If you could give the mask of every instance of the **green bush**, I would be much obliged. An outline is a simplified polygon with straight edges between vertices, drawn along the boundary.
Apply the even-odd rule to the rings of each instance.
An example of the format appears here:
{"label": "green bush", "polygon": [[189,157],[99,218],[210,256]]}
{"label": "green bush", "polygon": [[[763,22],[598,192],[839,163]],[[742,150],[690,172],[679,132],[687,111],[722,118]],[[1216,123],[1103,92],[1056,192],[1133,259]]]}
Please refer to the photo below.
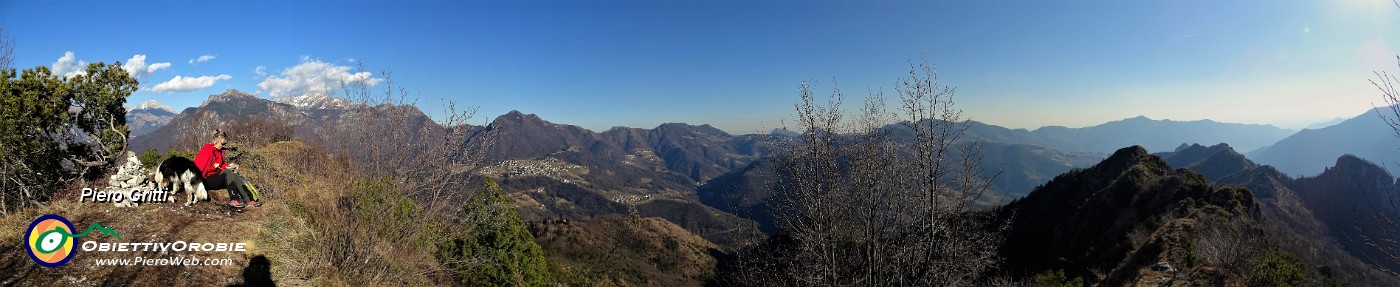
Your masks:
{"label": "green bush", "polygon": [[195,158],[196,153],[195,151],[178,149],[176,150],[171,150],[167,152],[167,157],[172,156],[178,156],[186,158],[192,160]]}
{"label": "green bush", "polygon": [[0,212],[47,201],[53,192],[72,179],[80,178],[95,179],[106,171],[123,152],[128,133],[124,105],[127,97],[138,88],[137,80],[128,75],[119,62],[113,64],[95,63],[86,67],[85,74],[68,77],[52,74],[49,68],[41,66],[25,70],[18,74],[12,69],[0,69]]}
{"label": "green bush", "polygon": [[371,223],[381,237],[392,239],[405,238],[412,235],[413,228],[404,228],[422,223],[418,205],[393,186],[393,179],[387,178],[375,178],[362,180],[355,185],[351,192],[354,212],[356,217],[360,222]]}
{"label": "green bush", "polygon": [[138,156],[138,160],[141,162],[142,167],[148,170],[153,168],[163,160],[161,155],[155,148],[150,148],[145,151]]}
{"label": "green bush", "polygon": [[488,178],[485,183],[486,189],[470,198],[459,218],[462,225],[456,237],[439,248],[439,259],[453,269],[460,285],[477,286],[542,286],[552,283],[549,267],[541,248],[536,242],[516,210],[493,179]]}
{"label": "green bush", "polygon": [[1085,286],[1084,279],[1081,277],[1076,277],[1072,279],[1068,278],[1067,277],[1063,270],[1056,270],[1052,271],[1046,271],[1034,276],[1031,286],[1044,287],[1076,287]]}
{"label": "green bush", "polygon": [[1253,261],[1249,276],[1250,286],[1302,286],[1307,280],[1305,273],[1307,271],[1305,263],[1300,259],[1290,253],[1276,250],[1269,250],[1258,255]]}

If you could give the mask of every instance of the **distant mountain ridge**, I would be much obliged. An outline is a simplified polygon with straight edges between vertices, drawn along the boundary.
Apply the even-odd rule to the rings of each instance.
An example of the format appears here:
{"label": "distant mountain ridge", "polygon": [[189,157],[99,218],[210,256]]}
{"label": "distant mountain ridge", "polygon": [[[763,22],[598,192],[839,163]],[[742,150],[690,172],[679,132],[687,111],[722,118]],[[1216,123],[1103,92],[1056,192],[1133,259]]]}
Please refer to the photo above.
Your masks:
{"label": "distant mountain ridge", "polygon": [[1172,152],[1158,153],[1170,166],[1190,169],[1203,175],[1210,181],[1214,182],[1232,174],[1257,167],[1257,165],[1225,143],[1221,143],[1209,147],[1193,144],[1188,146],[1184,144]]}
{"label": "distant mountain ridge", "polygon": [[155,100],[148,100],[135,106],[128,108],[128,111],[148,109],[154,109],[163,110],[172,113],[172,114],[176,112],[170,107],[158,102]]}
{"label": "distant mountain ridge", "polygon": [[[132,136],[129,149],[141,151],[152,148],[164,151],[175,149],[196,150],[199,146],[178,146],[177,141],[185,137],[197,136],[202,141],[205,135],[193,135],[192,125],[196,123],[196,116],[203,116],[209,122],[219,125],[224,125],[257,117],[262,117],[278,123],[283,123],[296,127],[299,135],[306,136],[311,132],[328,125],[330,118],[316,117],[297,107],[260,98],[254,95],[230,88],[223,93],[211,95],[197,107],[187,108],[175,115],[165,124],[147,133]],[[202,109],[205,114],[199,114]]]}
{"label": "distant mountain ridge", "polygon": [[1294,133],[1294,131],[1269,125],[1224,123],[1208,120],[1185,121],[1155,120],[1142,116],[1082,128],[1070,128],[1054,126],[1036,129],[1033,133],[1043,138],[1047,147],[1071,151],[1083,151],[1106,152],[1123,146],[1139,145],[1151,150],[1169,150],[1182,142],[1197,142],[1226,143],[1243,150],[1251,150],[1271,144]]}
{"label": "distant mountain ridge", "polygon": [[126,116],[126,121],[129,127],[130,136],[133,137],[148,133],[168,123],[177,113],[171,108],[154,100],[149,100],[128,109]]}
{"label": "distant mountain ridge", "polygon": [[363,104],[358,104],[346,99],[326,95],[318,93],[312,93],[299,96],[275,99],[274,101],[291,105],[299,108],[310,109],[345,109],[354,107]]}
{"label": "distant mountain ridge", "polygon": [[1155,120],[1141,116],[1080,128],[1071,128],[1060,126],[1047,126],[1032,130],[1009,128],[970,120],[964,138],[985,140],[1010,144],[1022,144],[1035,145],[1066,152],[1090,152],[1107,154],[1124,146],[1139,145],[1151,150],[1170,150],[1182,142],[1228,143],[1232,146],[1247,151],[1266,146],[1293,134],[1293,130],[1279,128],[1271,125],[1224,123],[1208,120],[1185,121]]}
{"label": "distant mountain ridge", "polygon": [[1263,164],[1271,165],[1292,176],[1316,175],[1320,173],[1340,156],[1347,154],[1375,162],[1387,164],[1400,163],[1400,140],[1386,123],[1378,116],[1378,112],[1389,113],[1389,107],[1381,107],[1364,113],[1337,124],[1319,129],[1307,129],[1282,139],[1268,147],[1259,151],[1251,153],[1251,159]]}
{"label": "distant mountain ridge", "polygon": [[1347,118],[1338,117],[1334,119],[1323,122],[1319,122],[1317,123],[1311,124],[1303,129],[1319,129],[1332,126],[1343,122],[1347,120]]}
{"label": "distant mountain ridge", "polygon": [[[954,143],[948,158],[960,158],[961,148],[974,144],[980,145],[982,156],[980,175],[987,177],[999,175],[991,181],[990,192],[978,203],[983,206],[994,206],[1023,196],[1037,186],[1043,184],[1057,175],[1074,169],[1087,167],[1103,158],[1101,154],[1064,152],[1028,144],[1008,144],[995,141],[964,140]],[[776,232],[776,223],[768,210],[767,201],[776,189],[779,178],[773,171],[774,160],[770,157],[757,160],[745,166],[708,181],[697,189],[700,200],[707,205],[757,221],[766,232]],[[907,126],[900,124],[885,126],[897,144],[912,144],[914,139]]]}

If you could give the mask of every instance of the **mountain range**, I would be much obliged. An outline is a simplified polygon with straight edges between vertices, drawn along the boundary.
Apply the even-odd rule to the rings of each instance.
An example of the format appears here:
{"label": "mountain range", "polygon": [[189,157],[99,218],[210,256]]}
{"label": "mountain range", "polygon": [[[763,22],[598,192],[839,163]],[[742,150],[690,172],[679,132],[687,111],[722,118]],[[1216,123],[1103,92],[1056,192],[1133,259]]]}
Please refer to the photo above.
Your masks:
{"label": "mountain range", "polygon": [[[1191,251],[1207,246],[1260,246],[1249,256],[1277,256],[1298,267],[1301,280],[1318,284],[1334,279],[1366,285],[1389,285],[1394,281],[1373,266],[1400,267],[1374,257],[1379,251],[1362,239],[1387,237],[1384,222],[1355,220],[1373,214],[1397,219],[1397,210],[1356,208],[1365,202],[1386,202],[1400,186],[1375,158],[1397,158],[1380,152],[1395,139],[1383,122],[1367,113],[1333,126],[1295,133],[1270,126],[1158,120],[1139,117],[1083,128],[1048,127],[1030,131],[969,121],[966,136],[954,145],[981,144],[985,175],[1001,174],[991,182],[994,195],[981,204],[1009,224],[1001,253],[1005,270],[1023,277],[1055,271],[1107,285],[1174,283],[1203,285],[1246,284],[1237,265],[1255,261],[1230,262],[1224,253],[1199,254]],[[511,111],[482,126],[461,126],[473,132],[466,144],[485,142],[477,136],[492,135],[482,166],[473,175],[495,177],[544,246],[571,261],[586,262],[601,245],[667,262],[705,262],[709,252],[732,251],[764,233],[773,234],[777,226],[767,204],[779,180],[772,171],[774,153],[791,146],[801,134],[779,129],[767,134],[734,135],[705,124],[666,123],[650,129],[619,127],[600,132],[572,125],[551,122],[535,114]],[[163,111],[171,113],[169,121],[131,139],[131,149],[195,149],[205,134],[189,135],[204,125],[227,126],[258,119],[287,126],[298,139],[309,140],[347,124],[350,109],[371,109],[375,115],[405,115],[404,129],[444,128],[411,106],[366,106],[321,94],[272,101],[231,89],[177,114],[153,103],[134,107],[128,117]],[[608,242],[609,238],[643,236],[649,231],[615,228],[619,215],[631,213],[646,219],[645,230],[663,230],[664,235],[636,241],[646,245],[690,241],[672,253]],[[899,145],[914,141],[907,122],[883,127]],[[686,274],[665,280],[693,280],[701,266],[671,265],[648,272],[672,270]],[[1262,147],[1249,158],[1237,151],[1237,146]],[[1222,238],[1221,231],[1254,239]],[[1338,153],[1322,164],[1312,159]],[[1131,147],[1105,149],[1115,144]]]}
{"label": "mountain range", "polygon": [[[494,134],[496,142],[485,152],[486,164],[477,174],[499,178],[503,190],[514,197],[525,220],[541,220],[549,218],[582,219],[637,210],[642,215],[664,218],[711,241],[723,244],[745,231],[733,229],[745,220],[698,203],[694,198],[694,189],[701,182],[766,154],[768,145],[789,138],[775,135],[751,135],[733,136],[706,125],[665,124],[653,129],[620,128],[598,133],[576,126],[550,123],[534,115],[515,111],[498,117],[486,126],[467,128],[480,130],[479,135]],[[257,118],[291,126],[297,137],[311,139],[324,130],[339,128],[349,106],[297,105],[264,99],[235,90],[211,96],[200,108],[189,108],[155,131],[132,139],[132,150],[154,148],[164,151],[175,149],[193,149],[205,139],[201,135],[192,143],[178,139],[201,122],[224,126]],[[415,108],[363,107],[387,112],[408,113],[405,123],[416,125],[437,125]],[[399,128],[420,129],[413,125]]]}
{"label": "mountain range", "polygon": [[[1194,251],[1190,245],[1208,222],[1237,220],[1238,225],[1258,224],[1258,208],[1249,190],[1234,188],[1214,188],[1198,174],[1185,170],[1175,170],[1159,157],[1150,154],[1139,145],[1118,150],[1110,157],[1092,167],[1063,174],[1021,199],[1011,202],[999,210],[999,219],[1011,222],[1001,254],[1005,259],[1004,268],[1015,274],[1039,274],[1058,269],[1072,277],[1088,278],[1087,282],[1098,282],[1107,286],[1139,285],[1148,281],[1170,286],[1176,281],[1186,281],[1188,285],[1220,285],[1229,279],[1230,275],[1211,271],[1229,262],[1191,262]],[[1145,268],[1154,264],[1168,264],[1176,267],[1157,269]],[[1176,271],[1188,276],[1173,276]],[[1169,274],[1165,269],[1178,269]]]}
{"label": "mountain range", "polygon": [[1082,128],[1071,128],[1060,126],[1047,126],[1030,131],[1023,129],[1011,129],[973,121],[967,132],[969,137],[1006,143],[1036,145],[1063,151],[1108,153],[1124,146],[1138,145],[1151,150],[1168,150],[1183,142],[1224,142],[1247,151],[1269,145],[1294,133],[1294,131],[1269,125],[1223,123],[1210,120],[1180,121],[1151,119],[1144,116],[1130,118]]}
{"label": "mountain range", "polygon": [[1372,261],[1374,255],[1383,253],[1361,242],[1364,238],[1391,239],[1397,235],[1380,232],[1390,222],[1379,222],[1359,219],[1382,215],[1388,218],[1396,218],[1397,210],[1391,206],[1383,205],[1378,208],[1363,207],[1365,202],[1384,201],[1394,195],[1395,179],[1381,167],[1371,162],[1349,155],[1341,155],[1323,172],[1312,177],[1292,178],[1272,166],[1256,164],[1223,143],[1207,147],[1194,144],[1169,153],[1160,153],[1171,166],[1195,171],[1210,179],[1216,186],[1240,186],[1252,191],[1261,210],[1261,218],[1268,232],[1282,249],[1291,251],[1307,261],[1328,263],[1330,272],[1351,282],[1365,282],[1367,286],[1392,285],[1394,279],[1369,264],[1379,264],[1393,270],[1400,268],[1400,262],[1384,260]]}
{"label": "mountain range", "polygon": [[1396,271],[1400,263],[1382,256],[1385,246],[1371,243],[1397,239],[1389,220],[1400,214],[1395,206],[1380,204],[1366,209],[1367,202],[1387,202],[1397,191],[1395,178],[1373,163],[1348,155],[1337,158],[1334,165],[1315,177],[1290,178],[1273,167],[1252,162],[1226,144],[1207,146],[1192,143],[1170,152],[1150,154],[1140,147],[1123,148],[1095,166],[1062,174],[1029,194],[999,209],[1001,217],[1012,222],[1002,251],[1008,271],[1035,274],[1057,270],[1109,286],[1151,283],[1165,285],[1259,285],[1259,258],[1279,255],[1298,265],[1288,273],[1300,285],[1325,285],[1342,282],[1365,286],[1393,286],[1397,280],[1376,266]]}
{"label": "mountain range", "polygon": [[1382,164],[1393,164],[1400,163],[1400,140],[1387,124],[1377,115],[1389,112],[1390,107],[1380,107],[1334,125],[1318,129],[1305,129],[1285,138],[1265,148],[1249,153],[1250,158],[1263,164],[1271,165],[1292,176],[1314,175],[1321,172],[1340,156],[1347,154]]}
{"label": "mountain range", "polygon": [[275,99],[274,101],[291,105],[299,108],[308,109],[345,109],[352,108],[358,105],[362,105],[343,98],[334,97],[319,93],[312,93],[299,96]]}

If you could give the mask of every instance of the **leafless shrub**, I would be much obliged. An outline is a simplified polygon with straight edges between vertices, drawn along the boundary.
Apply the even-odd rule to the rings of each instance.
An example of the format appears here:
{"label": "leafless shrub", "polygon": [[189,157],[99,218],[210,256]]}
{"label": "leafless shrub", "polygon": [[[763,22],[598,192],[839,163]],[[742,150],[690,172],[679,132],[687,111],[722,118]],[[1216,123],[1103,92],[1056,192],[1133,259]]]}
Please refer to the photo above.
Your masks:
{"label": "leafless shrub", "polygon": [[[297,260],[278,272],[290,277],[323,278],[327,285],[367,284],[373,285],[396,284],[421,285],[450,283],[453,270],[447,266],[464,262],[442,262],[436,257],[440,243],[450,241],[452,234],[469,233],[483,223],[458,221],[453,210],[478,187],[468,185],[468,175],[476,168],[491,137],[466,124],[476,110],[457,111],[452,103],[446,103],[443,117],[436,121],[419,111],[406,92],[387,81],[382,91],[362,83],[344,84],[345,96],[357,103],[306,140],[269,144],[266,149],[279,152],[261,155],[274,163],[262,168],[268,175],[253,178],[268,178],[267,186],[281,194],[291,210],[301,215],[303,221],[285,223],[292,226],[304,226],[306,231],[290,227],[268,231],[270,238],[289,237],[296,239],[279,246],[278,252],[292,252]],[[305,178],[291,178],[278,172],[305,174]],[[249,121],[250,129],[261,124]],[[267,137],[249,132],[250,137]]]}
{"label": "leafless shrub", "polygon": [[[1400,231],[1394,227],[1397,223],[1391,214],[1400,214],[1400,204],[1395,201],[1395,196],[1387,196],[1387,199],[1379,199],[1365,198],[1363,203],[1369,210],[1369,216],[1358,216],[1354,226],[1361,238],[1352,240],[1357,240],[1378,251],[1364,259],[1374,263],[1380,263],[1375,265],[1394,276],[1400,276],[1400,270],[1395,270],[1388,266],[1400,265]],[[1389,115],[1377,109],[1377,115],[1390,126],[1396,137],[1400,139],[1400,88],[1396,88],[1400,81],[1395,75],[1381,70],[1374,73],[1377,78],[1369,80],[1382,94],[1382,99],[1390,111]],[[1377,235],[1366,231],[1365,225],[1371,225],[1380,229]],[[1398,66],[1400,66],[1400,56],[1396,56]]]}
{"label": "leafless shrub", "polygon": [[1243,268],[1261,251],[1261,247],[1267,244],[1263,239],[1265,235],[1259,227],[1248,226],[1245,222],[1235,220],[1222,219],[1218,220],[1206,220],[1202,222],[1194,240],[1196,251],[1204,258],[1207,263],[1224,268]]}
{"label": "leafless shrub", "polygon": [[8,34],[3,27],[0,27],[0,69],[8,69],[13,68],[14,59],[13,55],[15,47],[15,42],[13,38],[10,38]]}
{"label": "leafless shrub", "polygon": [[174,136],[174,143],[175,149],[180,150],[187,149],[191,151],[196,152],[205,144],[210,142],[214,131],[223,128],[224,124],[216,112],[209,110],[206,106],[202,106],[195,111],[189,124],[182,127],[180,131]]}
{"label": "leafless shrub", "polygon": [[348,156],[353,167],[365,176],[394,178],[406,195],[424,201],[431,212],[435,213],[445,205],[440,204],[445,197],[466,191],[464,177],[481,166],[485,151],[494,143],[494,135],[470,125],[469,121],[475,116],[477,108],[458,110],[454,102],[444,103],[440,121],[435,122],[416,108],[417,101],[405,90],[394,86],[392,78],[384,72],[385,78],[383,91],[377,90],[363,82],[350,83],[343,86],[344,96],[357,103],[361,103],[345,113],[321,138],[321,144],[333,152],[340,152]]}
{"label": "leafless shrub", "polygon": [[776,170],[780,177],[779,190],[771,205],[780,225],[779,234],[766,245],[742,256],[742,283],[760,285],[961,286],[981,284],[987,272],[997,264],[996,249],[1002,237],[998,228],[987,229],[988,214],[972,210],[973,203],[989,190],[989,179],[981,177],[980,151],[975,143],[956,148],[968,126],[953,101],[955,89],[940,85],[931,65],[926,60],[918,66],[911,63],[909,77],[897,83],[901,112],[916,141],[912,145],[899,144],[886,126],[897,118],[887,110],[882,92],[871,93],[854,121],[844,121],[843,97],[838,87],[825,105],[816,103],[811,83],[804,82],[799,89],[800,99],[796,105],[798,129],[804,131],[799,143],[778,155]]}
{"label": "leafless shrub", "polygon": [[[1394,276],[1400,277],[1400,270],[1396,270],[1393,266],[1400,265],[1400,228],[1396,227],[1400,222],[1395,216],[1400,213],[1400,203],[1396,202],[1397,190],[1387,188],[1379,198],[1372,198],[1368,191],[1357,192],[1363,196],[1358,199],[1353,199],[1354,204],[1358,206],[1357,210],[1370,210],[1355,217],[1352,227],[1355,231],[1356,236],[1347,236],[1338,240],[1363,246],[1367,252],[1359,258]],[[1360,190],[1362,183],[1353,183]]]}
{"label": "leafless shrub", "polygon": [[1127,236],[1129,240],[1135,248],[1143,246],[1150,238],[1153,230],[1149,229],[1149,225],[1140,225],[1132,230]]}
{"label": "leafless shrub", "polygon": [[273,121],[263,116],[256,116],[245,120],[233,122],[227,125],[227,130],[232,142],[238,143],[247,146],[260,146],[274,142],[290,140],[294,134],[294,130],[293,126],[287,123]]}

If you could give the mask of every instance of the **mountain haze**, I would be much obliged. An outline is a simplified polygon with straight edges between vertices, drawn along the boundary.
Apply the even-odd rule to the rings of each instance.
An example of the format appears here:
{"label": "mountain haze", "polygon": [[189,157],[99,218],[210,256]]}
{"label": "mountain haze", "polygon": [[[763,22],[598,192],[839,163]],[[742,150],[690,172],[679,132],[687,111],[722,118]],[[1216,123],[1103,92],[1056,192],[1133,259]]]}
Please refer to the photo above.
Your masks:
{"label": "mountain haze", "polygon": [[1042,127],[1031,132],[1040,137],[1046,147],[1070,151],[1108,152],[1123,146],[1139,145],[1151,150],[1170,150],[1182,142],[1227,143],[1242,150],[1251,150],[1271,144],[1292,134],[1293,130],[1284,129],[1269,125],[1223,123],[1210,120],[1183,121],[1163,120],[1155,120],[1142,116],[1125,119],[1083,128],[1069,128],[1057,126]]}
{"label": "mountain haze", "polygon": [[1241,150],[1249,151],[1272,144],[1294,133],[1293,130],[1279,128],[1271,125],[1224,123],[1208,120],[1185,121],[1155,120],[1141,116],[1080,128],[1071,128],[1060,126],[1047,126],[1033,130],[1013,129],[970,120],[964,138],[1005,143],[1034,145],[1062,151],[1073,152],[1110,153],[1124,146],[1139,145],[1151,150],[1163,151],[1171,150],[1182,142],[1226,143]]}
{"label": "mountain haze", "polygon": [[1400,140],[1386,123],[1377,116],[1377,112],[1388,113],[1390,108],[1382,107],[1359,115],[1337,124],[1323,128],[1302,130],[1277,142],[1265,149],[1252,153],[1252,159],[1260,163],[1275,166],[1281,171],[1292,176],[1303,176],[1319,174],[1339,157],[1347,153],[1370,161],[1389,165],[1400,162]]}

